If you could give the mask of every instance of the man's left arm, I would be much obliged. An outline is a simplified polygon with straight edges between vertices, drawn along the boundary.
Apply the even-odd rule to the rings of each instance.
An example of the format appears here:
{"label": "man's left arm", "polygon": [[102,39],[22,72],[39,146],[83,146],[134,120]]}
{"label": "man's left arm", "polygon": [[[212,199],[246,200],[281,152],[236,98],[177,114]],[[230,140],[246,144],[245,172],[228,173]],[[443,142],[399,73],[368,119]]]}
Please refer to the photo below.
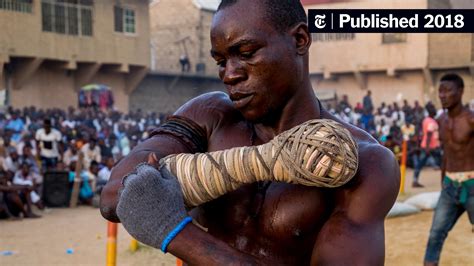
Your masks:
{"label": "man's left arm", "polygon": [[399,167],[392,153],[387,149],[379,145],[371,144],[367,147],[359,147],[360,154],[358,175],[350,187],[343,188],[336,193],[335,209],[333,213],[320,231],[313,250],[311,265],[383,265],[385,253],[384,236],[384,219],[395,201],[399,190]]}

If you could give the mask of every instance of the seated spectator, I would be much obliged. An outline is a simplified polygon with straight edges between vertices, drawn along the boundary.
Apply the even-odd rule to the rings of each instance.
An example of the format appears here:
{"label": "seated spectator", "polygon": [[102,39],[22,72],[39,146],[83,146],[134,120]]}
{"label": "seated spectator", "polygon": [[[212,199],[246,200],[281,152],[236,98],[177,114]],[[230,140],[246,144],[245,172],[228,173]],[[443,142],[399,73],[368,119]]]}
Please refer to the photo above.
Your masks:
{"label": "seated spectator", "polygon": [[36,157],[37,155],[36,143],[31,134],[25,134],[20,142],[16,145],[17,151],[20,156],[23,155],[23,151],[25,146],[29,146],[30,148],[30,153],[34,156]]}
{"label": "seated spectator", "polygon": [[386,137],[386,141],[384,142],[384,146],[392,151],[396,157],[399,162],[400,162],[402,154],[401,153],[401,147],[400,143],[395,140],[394,140],[393,136],[389,135]]}
{"label": "seated spectator", "polygon": [[26,186],[30,190],[29,194],[31,199],[31,203],[35,205],[40,209],[44,209],[44,206],[38,192],[42,184],[40,181],[39,177],[34,175],[30,169],[30,166],[26,163],[22,163],[20,169],[15,174],[13,180],[13,184],[16,185]]}
{"label": "seated spectator", "polygon": [[102,189],[110,178],[111,170],[113,168],[114,164],[114,159],[111,157],[107,157],[105,160],[105,165],[98,173],[97,184],[96,193],[100,194]]}
{"label": "seated spectator", "polygon": [[69,180],[71,183],[76,182],[80,182],[79,201],[83,204],[92,205],[92,202],[96,186],[98,170],[98,163],[95,161],[91,161],[89,169],[81,171],[80,178],[76,178],[76,172],[75,174],[76,165],[74,162],[70,164]]}
{"label": "seated spectator", "polygon": [[4,159],[3,166],[2,166],[5,171],[8,171],[14,174],[15,173],[19,170],[20,165],[18,153],[17,154],[16,148],[12,147],[9,147],[7,150],[7,157]]}
{"label": "seated spectator", "polygon": [[8,122],[6,126],[6,130],[7,128],[13,132],[12,139],[15,143],[18,143],[21,139],[24,128],[25,130],[25,125],[23,120],[21,119],[19,115],[20,111],[13,111],[11,114],[11,118]]}
{"label": "seated spectator", "polygon": [[101,157],[101,159],[104,161],[97,161],[105,164],[106,159],[110,157],[113,157],[112,150],[112,148],[106,143],[105,138],[101,137],[103,138],[99,138],[98,145],[100,149]]}
{"label": "seated spectator", "polygon": [[379,140],[382,144],[386,142],[387,138],[390,133],[390,127],[389,125],[385,123],[385,119],[382,119],[381,122],[381,124],[377,126],[376,133],[379,137]]}
{"label": "seated spectator", "polygon": [[404,124],[403,126],[402,124],[401,131],[403,136],[403,140],[405,141],[409,141],[415,134],[415,127],[410,121],[406,120]]}
{"label": "seated spectator", "polygon": [[19,162],[20,164],[24,163],[28,164],[33,172],[34,173],[38,175],[40,175],[40,169],[35,157],[32,153],[32,150],[30,145],[24,145],[22,151],[22,155],[19,156]]}
{"label": "seated spectator", "polygon": [[76,162],[78,159],[78,150],[74,142],[72,142],[68,147],[63,156],[63,163],[67,166],[71,165],[71,163]]}
{"label": "seated spectator", "polygon": [[17,185],[12,184],[9,180],[7,175],[5,171],[0,171],[0,215],[2,215],[8,219],[13,219],[17,216],[21,218],[21,217],[30,218],[37,218],[42,217],[33,213],[31,208],[32,202],[30,197],[30,193],[31,189],[29,186]]}
{"label": "seated spectator", "polygon": [[83,145],[81,149],[81,151],[84,155],[83,164],[84,169],[88,169],[90,166],[92,161],[101,162],[101,150],[99,146],[98,147],[97,142],[95,138],[90,138],[89,142]]}

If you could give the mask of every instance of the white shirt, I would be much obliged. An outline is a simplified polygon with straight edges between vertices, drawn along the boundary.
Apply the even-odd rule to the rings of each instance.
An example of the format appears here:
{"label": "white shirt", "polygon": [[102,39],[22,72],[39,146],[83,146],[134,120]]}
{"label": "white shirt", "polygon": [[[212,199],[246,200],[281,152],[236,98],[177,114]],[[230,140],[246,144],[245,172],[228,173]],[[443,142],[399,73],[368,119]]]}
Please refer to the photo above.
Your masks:
{"label": "white shirt", "polygon": [[90,145],[91,144],[87,143],[82,146],[81,150],[84,155],[84,160],[83,160],[85,169],[88,169],[92,161],[95,161],[99,163],[101,162],[101,151],[99,146],[97,145],[95,145],[94,149],[90,150]]}
{"label": "white shirt", "polygon": [[59,157],[58,147],[58,143],[61,139],[61,133],[57,130],[51,127],[51,131],[47,134],[46,135],[45,129],[41,128],[41,129],[37,130],[35,137],[36,139],[39,143],[41,149],[40,153],[40,157],[41,156],[49,158],[55,158]]}
{"label": "white shirt", "polygon": [[107,167],[103,167],[98,173],[98,179],[102,181],[108,181],[110,177],[111,173],[111,170]]}

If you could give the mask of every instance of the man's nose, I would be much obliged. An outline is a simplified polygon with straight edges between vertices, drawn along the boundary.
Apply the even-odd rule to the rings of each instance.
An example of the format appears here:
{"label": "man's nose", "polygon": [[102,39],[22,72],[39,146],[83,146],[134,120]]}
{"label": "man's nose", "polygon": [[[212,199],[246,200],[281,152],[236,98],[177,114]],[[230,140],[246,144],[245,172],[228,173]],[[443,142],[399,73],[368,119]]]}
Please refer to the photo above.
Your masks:
{"label": "man's nose", "polygon": [[228,60],[224,69],[223,70],[223,77],[222,79],[225,85],[234,85],[243,80],[246,78],[246,74],[241,64],[236,60]]}

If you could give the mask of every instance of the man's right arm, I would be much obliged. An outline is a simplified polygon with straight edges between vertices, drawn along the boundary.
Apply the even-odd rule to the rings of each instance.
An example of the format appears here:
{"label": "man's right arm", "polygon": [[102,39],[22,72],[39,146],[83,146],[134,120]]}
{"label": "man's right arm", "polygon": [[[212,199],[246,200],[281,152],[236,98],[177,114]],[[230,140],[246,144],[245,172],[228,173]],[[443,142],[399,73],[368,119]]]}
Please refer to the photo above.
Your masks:
{"label": "man's right arm", "polygon": [[112,169],[110,178],[103,190],[101,194],[101,198],[100,209],[103,217],[113,222],[120,222],[116,213],[116,209],[118,202],[118,192],[122,187],[122,178],[133,170],[139,163],[146,162],[149,154],[154,152],[158,160],[170,154],[174,154],[187,152],[187,153],[191,152],[182,143],[170,136],[164,135],[157,135],[141,143],[128,155],[124,158]]}
{"label": "man's right arm", "polygon": [[[180,137],[167,134],[158,134],[141,143],[136,147],[112,169],[111,176],[102,192],[100,207],[103,217],[112,222],[119,222],[116,212],[116,208],[118,203],[118,192],[122,187],[121,181],[123,177],[135,169],[139,163],[146,162],[150,153],[155,153],[158,160],[170,154],[187,153],[194,153],[198,150],[190,150],[189,146]],[[221,92],[215,92],[202,95],[190,101],[181,107],[175,114],[192,120],[206,132],[205,138],[209,138],[213,130],[223,119],[227,111],[229,99],[227,95]]]}

